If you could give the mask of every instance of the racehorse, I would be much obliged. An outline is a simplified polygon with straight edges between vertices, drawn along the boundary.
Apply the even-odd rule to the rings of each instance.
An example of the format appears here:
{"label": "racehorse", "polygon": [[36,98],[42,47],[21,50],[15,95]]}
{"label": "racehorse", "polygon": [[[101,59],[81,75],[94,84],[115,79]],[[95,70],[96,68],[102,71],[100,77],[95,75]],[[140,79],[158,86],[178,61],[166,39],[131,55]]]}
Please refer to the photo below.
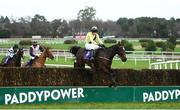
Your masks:
{"label": "racehorse", "polygon": [[23,48],[19,48],[17,52],[13,57],[13,58],[9,60],[7,64],[4,64],[4,60],[8,57],[4,57],[1,62],[1,66],[6,67],[21,67],[21,58],[23,58],[24,51]]}
{"label": "racehorse", "polygon": [[119,42],[118,43],[110,47],[100,48],[95,51],[94,60],[92,61],[86,60],[84,59],[84,55],[86,50],[83,48],[76,46],[74,46],[70,48],[70,52],[74,55],[75,55],[76,59],[76,63],[74,63],[74,67],[77,68],[85,68],[85,64],[89,65],[95,72],[103,72],[108,74],[109,76],[110,74],[111,85],[110,83],[109,87],[117,85],[116,84],[115,77],[115,73],[113,72],[111,68],[112,62],[113,59],[116,54],[120,57],[123,62],[127,62],[125,61],[127,60],[125,50],[123,45]]}
{"label": "racehorse", "polygon": [[[44,46],[44,50],[38,58],[35,58],[33,62],[32,63],[31,67],[44,67],[45,66],[45,62],[47,57],[53,60],[54,58],[53,54],[52,53],[49,49],[50,48],[45,48]],[[27,64],[29,63],[26,63],[21,66],[26,67],[28,67],[31,66]]]}

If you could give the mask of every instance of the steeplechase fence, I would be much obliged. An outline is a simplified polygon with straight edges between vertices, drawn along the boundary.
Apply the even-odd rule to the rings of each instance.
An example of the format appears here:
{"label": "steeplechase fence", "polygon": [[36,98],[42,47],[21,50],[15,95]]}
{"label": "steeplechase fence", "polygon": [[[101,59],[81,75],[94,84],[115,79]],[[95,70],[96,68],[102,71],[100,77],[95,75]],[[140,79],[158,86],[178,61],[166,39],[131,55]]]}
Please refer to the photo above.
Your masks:
{"label": "steeplechase fence", "polygon": [[159,102],[168,101],[172,102],[176,101],[180,101],[180,70],[143,70],[121,69],[115,69],[113,70],[116,74],[117,87],[111,88],[107,87],[110,83],[109,75],[102,72],[95,73],[89,69],[83,69],[61,68],[56,68],[0,68],[0,104],[14,104],[35,103],[33,104],[42,103],[51,103],[74,102],[127,102]]}

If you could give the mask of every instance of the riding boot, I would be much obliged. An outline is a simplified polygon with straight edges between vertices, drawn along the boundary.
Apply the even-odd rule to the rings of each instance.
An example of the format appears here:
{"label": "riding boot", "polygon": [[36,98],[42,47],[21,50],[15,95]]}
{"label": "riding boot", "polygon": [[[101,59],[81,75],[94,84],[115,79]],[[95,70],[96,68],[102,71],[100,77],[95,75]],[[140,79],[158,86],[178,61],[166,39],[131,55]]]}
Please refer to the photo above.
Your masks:
{"label": "riding boot", "polygon": [[90,53],[90,57],[91,55],[90,60],[94,60],[94,50],[91,50]]}
{"label": "riding boot", "polygon": [[89,54],[92,54],[88,51],[86,51],[84,57],[84,59],[89,60],[91,55]]}
{"label": "riding boot", "polygon": [[7,65],[10,59],[9,55],[5,60],[4,63],[4,65]]}
{"label": "riding boot", "polygon": [[33,60],[32,58],[28,63],[29,66],[32,66]]}

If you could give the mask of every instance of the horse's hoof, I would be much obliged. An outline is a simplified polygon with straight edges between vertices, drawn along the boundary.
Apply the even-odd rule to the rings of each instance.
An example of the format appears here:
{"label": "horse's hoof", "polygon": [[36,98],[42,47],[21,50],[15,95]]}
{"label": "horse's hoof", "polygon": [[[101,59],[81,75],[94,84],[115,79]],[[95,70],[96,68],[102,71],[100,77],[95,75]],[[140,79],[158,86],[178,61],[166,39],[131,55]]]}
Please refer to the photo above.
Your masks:
{"label": "horse's hoof", "polygon": [[116,87],[116,85],[115,84],[111,84],[110,83],[109,88]]}
{"label": "horse's hoof", "polygon": [[110,84],[109,87],[110,89],[112,86],[112,84]]}
{"label": "horse's hoof", "polygon": [[109,85],[109,89],[110,88],[114,87],[115,89],[116,85],[117,84],[113,83]]}

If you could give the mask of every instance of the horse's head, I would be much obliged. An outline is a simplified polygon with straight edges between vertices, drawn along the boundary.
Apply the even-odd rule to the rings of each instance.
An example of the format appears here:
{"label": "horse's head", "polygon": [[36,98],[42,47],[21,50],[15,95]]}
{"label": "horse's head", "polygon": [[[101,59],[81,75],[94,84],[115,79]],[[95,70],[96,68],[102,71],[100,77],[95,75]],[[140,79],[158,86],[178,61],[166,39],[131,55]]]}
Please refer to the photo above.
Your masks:
{"label": "horse's head", "polygon": [[119,42],[118,41],[117,48],[117,53],[123,62],[126,62],[127,58],[126,59],[126,54],[124,46]]}
{"label": "horse's head", "polygon": [[49,48],[44,48],[44,53],[45,57],[47,57],[53,60],[54,58],[53,54],[52,53]]}
{"label": "horse's head", "polygon": [[24,52],[23,48],[19,48],[17,52],[17,56],[22,57],[23,57],[24,53]]}

